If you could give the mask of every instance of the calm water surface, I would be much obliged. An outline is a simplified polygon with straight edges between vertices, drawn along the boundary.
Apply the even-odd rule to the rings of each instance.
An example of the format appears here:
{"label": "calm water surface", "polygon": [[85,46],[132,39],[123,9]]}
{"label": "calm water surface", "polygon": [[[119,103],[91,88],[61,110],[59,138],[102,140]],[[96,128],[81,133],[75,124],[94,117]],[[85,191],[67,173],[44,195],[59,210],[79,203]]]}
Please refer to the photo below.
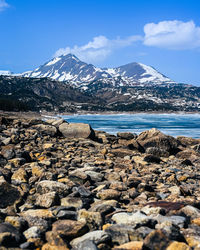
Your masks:
{"label": "calm water surface", "polygon": [[125,132],[127,131],[137,133],[137,134],[141,132],[152,128],[156,128],[166,134],[174,136],[179,136],[179,135],[191,137],[196,138],[200,138],[200,114],[123,114],[101,115],[93,115],[90,114],[86,115],[77,115],[61,116],[69,122],[78,123],[87,123],[91,125],[93,129],[98,130],[102,130],[107,132],[111,134],[115,134],[118,132]]}

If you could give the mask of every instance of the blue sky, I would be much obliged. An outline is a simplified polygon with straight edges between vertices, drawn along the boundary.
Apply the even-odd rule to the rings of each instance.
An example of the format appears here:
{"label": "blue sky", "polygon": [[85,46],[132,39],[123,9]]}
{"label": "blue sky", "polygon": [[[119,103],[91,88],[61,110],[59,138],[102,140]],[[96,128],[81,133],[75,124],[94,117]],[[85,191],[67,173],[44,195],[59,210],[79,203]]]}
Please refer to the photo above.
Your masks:
{"label": "blue sky", "polygon": [[131,62],[140,62],[152,66],[175,81],[200,85],[200,72],[199,68],[200,62],[200,1],[196,0],[136,0],[72,0],[0,0],[0,21],[1,25],[0,34],[0,70],[10,70],[16,73],[32,70],[57,55],[70,52],[75,54],[82,60],[101,67],[110,67],[119,66]]}

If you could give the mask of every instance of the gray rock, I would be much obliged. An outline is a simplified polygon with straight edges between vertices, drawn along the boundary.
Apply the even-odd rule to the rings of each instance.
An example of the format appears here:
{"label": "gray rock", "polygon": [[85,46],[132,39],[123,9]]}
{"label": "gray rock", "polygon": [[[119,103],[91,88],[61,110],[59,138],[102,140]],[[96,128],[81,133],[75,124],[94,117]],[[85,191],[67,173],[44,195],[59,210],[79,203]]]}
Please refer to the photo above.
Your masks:
{"label": "gray rock", "polygon": [[41,124],[37,124],[39,125],[35,125],[35,128],[41,132],[41,133],[46,135],[55,136],[55,135],[57,132],[57,131],[56,127],[49,125]]}
{"label": "gray rock", "polygon": [[34,227],[31,227],[25,231],[23,233],[26,238],[26,239],[35,238],[39,238],[41,234],[41,230],[36,226],[32,226]]}
{"label": "gray rock", "polygon": [[93,241],[96,245],[100,244],[101,243],[108,242],[110,240],[110,236],[107,232],[100,230],[95,230],[97,231],[90,232],[82,236],[71,241],[70,244],[73,247],[77,247],[78,245],[79,244],[87,240]]}
{"label": "gray rock", "polygon": [[93,139],[95,135],[94,130],[89,126],[91,125],[80,123],[69,123],[71,124],[66,123],[62,123],[59,127],[59,131],[61,132],[64,137],[71,138],[89,138]]}
{"label": "gray rock", "polygon": [[94,242],[90,240],[86,240],[82,242],[81,241],[78,245],[77,243],[77,246],[73,247],[72,250],[81,250],[79,249],[84,250],[98,250],[98,249],[94,243],[92,243]]}

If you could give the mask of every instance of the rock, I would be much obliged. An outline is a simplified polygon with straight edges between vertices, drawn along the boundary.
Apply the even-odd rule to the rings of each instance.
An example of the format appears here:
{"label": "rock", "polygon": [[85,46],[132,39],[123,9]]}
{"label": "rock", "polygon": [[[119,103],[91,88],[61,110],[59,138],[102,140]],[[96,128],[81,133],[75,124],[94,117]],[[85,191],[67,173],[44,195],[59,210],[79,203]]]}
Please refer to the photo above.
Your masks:
{"label": "rock", "polygon": [[199,226],[200,226],[200,217],[198,218],[196,218],[191,221],[193,223]]}
{"label": "rock", "polygon": [[6,145],[8,146],[3,146],[1,150],[1,152],[2,156],[8,160],[14,158],[15,156],[15,154],[14,145]]}
{"label": "rock", "polygon": [[6,207],[14,204],[18,201],[19,201],[21,197],[20,193],[17,188],[14,187],[4,180],[0,179],[0,208],[6,208]]}
{"label": "rock", "polygon": [[84,172],[80,170],[75,170],[69,173],[69,179],[75,183],[79,185],[83,185],[88,179],[88,175]]}
{"label": "rock", "polygon": [[184,207],[184,204],[179,202],[172,202],[162,201],[159,201],[155,202],[150,202],[145,205],[149,205],[151,207],[158,207],[163,208],[167,211],[174,210],[178,210]]}
{"label": "rock", "polygon": [[45,219],[50,219],[54,218],[54,216],[52,212],[50,210],[46,209],[39,209],[33,210],[35,209],[30,209],[26,211],[20,213],[20,215],[26,219],[28,217],[33,217]]}
{"label": "rock", "polygon": [[152,229],[145,227],[141,227],[137,229],[133,228],[135,227],[131,225],[119,224],[113,224],[115,225],[111,225],[104,229],[110,235],[111,235],[113,245],[120,245],[129,242],[130,240],[133,241],[143,241],[143,240],[152,230]]}
{"label": "rock", "polygon": [[75,239],[70,242],[70,244],[73,248],[77,246],[81,243],[87,240],[93,241],[96,245],[101,244],[99,243],[109,242],[110,240],[111,239],[109,234],[103,231],[99,230],[91,232],[90,232],[86,234],[81,237]]}
{"label": "rock", "polygon": [[199,209],[194,207],[190,205],[188,205],[186,206],[181,209],[180,208],[180,212],[182,212],[187,216],[191,217],[192,219],[200,217],[200,211]]}
{"label": "rock", "polygon": [[14,227],[20,231],[22,231],[27,225],[27,223],[23,218],[15,216],[8,216],[5,218],[5,222],[9,223],[14,226]]}
{"label": "rock", "polygon": [[117,135],[118,137],[126,140],[129,140],[137,138],[137,134],[128,132],[118,132]]}
{"label": "rock", "polygon": [[82,198],[70,197],[64,197],[66,198],[62,198],[61,201],[61,206],[71,206],[75,208],[79,209],[83,207],[83,203],[81,199]]}
{"label": "rock", "polygon": [[70,239],[76,238],[79,237],[88,232],[88,228],[85,223],[85,222],[70,220],[59,220],[52,224],[52,231],[55,235],[57,234],[63,238]]}
{"label": "rock", "polygon": [[[1,223],[0,226],[0,241],[4,241],[6,236],[6,239],[14,239],[15,242],[19,243],[21,239],[21,235],[17,229],[13,226],[10,224],[6,222],[7,223]],[[9,234],[4,234],[7,233]],[[8,245],[10,245],[9,243]],[[7,240],[6,241],[7,243]]]}
{"label": "rock", "polygon": [[119,246],[113,248],[113,250],[142,250],[143,242],[139,241],[133,241],[126,243]]}
{"label": "rock", "polygon": [[57,131],[56,127],[50,125],[42,124],[37,124],[39,125],[35,125],[34,127],[43,134],[46,135],[55,136],[57,132]]}
{"label": "rock", "polygon": [[80,123],[69,123],[71,124],[66,123],[62,123],[59,127],[59,131],[61,132],[64,137],[69,138],[83,138],[88,139],[86,138],[94,139],[95,135],[94,130],[89,126],[91,125]]}
{"label": "rock", "polygon": [[161,159],[157,156],[156,156],[149,154],[144,157],[144,161],[148,162],[149,163],[160,163]]}
{"label": "rock", "polygon": [[164,222],[164,224],[165,222],[168,226],[170,222],[171,226],[172,224],[175,225],[180,226],[178,227],[183,228],[186,222],[186,218],[182,216],[175,215],[173,216],[168,216],[156,215],[151,218],[153,218],[159,222],[157,223],[161,223],[160,224]]}
{"label": "rock", "polygon": [[27,249],[25,250],[30,249],[34,249],[35,247],[34,243],[32,242],[27,242],[20,244],[20,249]]}
{"label": "rock", "polygon": [[81,241],[78,245],[77,243],[77,246],[73,247],[72,250],[80,250],[78,249],[85,250],[98,250],[98,249],[94,243],[92,243],[94,242],[90,240],[86,240],[82,242]]}
{"label": "rock", "polygon": [[100,213],[98,212],[93,212],[87,211],[84,209],[83,209],[79,211],[78,216],[78,220],[84,220],[88,226],[90,230],[96,230],[101,229],[101,228],[103,224],[102,218]]}
{"label": "rock", "polygon": [[23,183],[27,183],[28,178],[27,173],[24,168],[20,168],[16,171],[15,171],[11,178],[12,183],[16,185],[19,184]]}
{"label": "rock", "polygon": [[143,249],[153,250],[157,250],[166,249],[169,244],[169,240],[164,233],[160,230],[154,230],[146,237],[143,243]]}
{"label": "rock", "polygon": [[35,205],[40,207],[49,208],[55,205],[59,204],[59,198],[56,192],[50,192],[42,195],[38,195],[37,198]]}
{"label": "rock", "polygon": [[34,226],[32,227],[31,227],[25,231],[23,233],[26,239],[35,238],[39,238],[41,233],[40,229],[38,227]]}
{"label": "rock", "polygon": [[137,140],[142,147],[146,149],[150,147],[156,147],[161,149],[162,150],[169,152],[169,154],[175,154],[179,151],[178,148],[178,147],[180,143],[176,139],[171,136],[168,136],[162,133],[158,130],[154,128],[147,131],[141,133],[137,138]]}
{"label": "rock", "polygon": [[118,200],[120,196],[121,195],[119,191],[112,189],[107,189],[100,191],[97,195],[97,197],[103,200],[111,200],[115,199],[113,200]]}
{"label": "rock", "polygon": [[186,244],[182,242],[177,242],[175,241],[171,243],[170,244],[167,248],[166,250],[191,250],[191,248]]}
{"label": "rock", "polygon": [[69,187],[65,184],[59,182],[53,181],[45,180],[40,182],[39,182],[37,186],[37,192],[41,194],[45,194],[49,192],[54,192],[58,195],[60,196],[58,197],[64,197],[69,194]]}
{"label": "rock", "polygon": [[127,213],[123,212],[121,213],[117,213],[112,216],[112,220],[116,222],[118,224],[127,224],[125,225],[131,224],[135,225],[140,224],[144,224],[148,223],[151,219],[151,218],[142,213],[138,211],[139,212],[131,213]]}

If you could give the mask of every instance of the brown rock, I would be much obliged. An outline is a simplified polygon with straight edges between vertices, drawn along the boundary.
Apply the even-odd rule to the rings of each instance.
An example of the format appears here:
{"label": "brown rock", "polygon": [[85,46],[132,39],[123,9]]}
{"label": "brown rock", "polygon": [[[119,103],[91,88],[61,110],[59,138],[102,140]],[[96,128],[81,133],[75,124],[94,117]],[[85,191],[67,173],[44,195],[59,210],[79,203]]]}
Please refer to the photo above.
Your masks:
{"label": "brown rock", "polygon": [[52,224],[52,232],[61,236],[62,238],[71,239],[82,236],[84,234],[88,232],[88,228],[85,223],[85,222],[70,220],[59,220]]}
{"label": "brown rock", "polygon": [[104,190],[103,190],[98,193],[97,192],[97,197],[103,200],[118,200],[120,197],[121,193],[119,191],[112,189],[106,189]]}
{"label": "brown rock", "polygon": [[133,241],[126,243],[119,246],[113,248],[113,250],[142,250],[143,242],[139,241]]}
{"label": "brown rock", "polygon": [[191,248],[186,244],[182,242],[173,241],[175,242],[173,242],[168,246],[166,250],[191,250]]}
{"label": "brown rock", "polygon": [[147,235],[147,236],[144,240],[144,246],[143,244],[144,249],[153,250],[157,250],[166,249],[169,243],[169,239],[168,238],[161,230],[155,230],[153,231]]}

